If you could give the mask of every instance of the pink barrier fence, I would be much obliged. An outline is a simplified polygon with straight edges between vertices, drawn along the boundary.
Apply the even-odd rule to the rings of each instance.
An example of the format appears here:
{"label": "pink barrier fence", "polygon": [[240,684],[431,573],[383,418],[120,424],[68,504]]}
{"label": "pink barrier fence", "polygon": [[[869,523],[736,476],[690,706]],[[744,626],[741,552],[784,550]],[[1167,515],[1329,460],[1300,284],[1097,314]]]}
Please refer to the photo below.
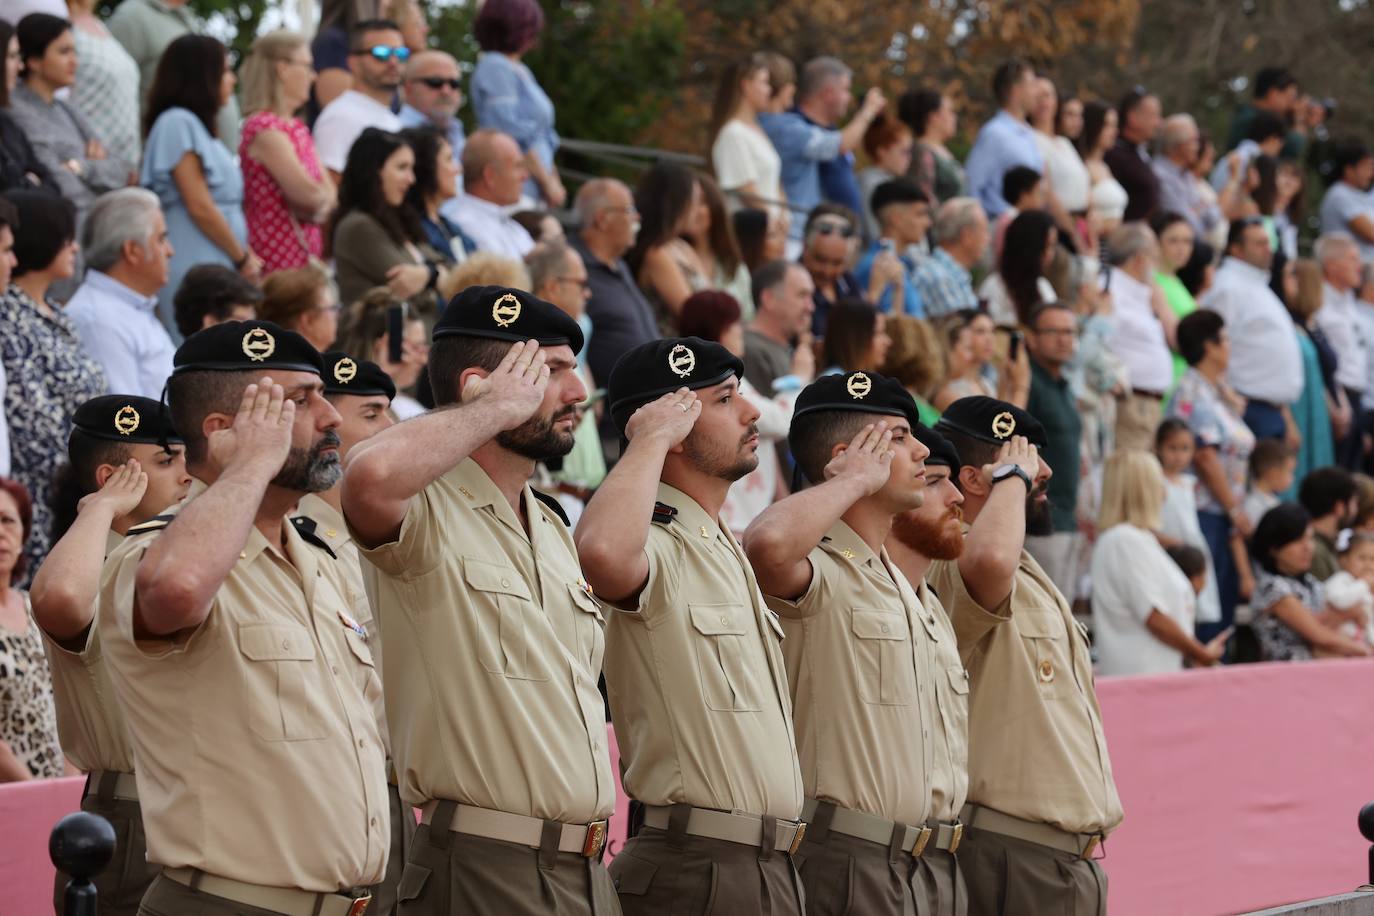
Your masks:
{"label": "pink barrier fence", "polygon": [[[1148,678],[1103,679],[1098,686],[1116,778],[1127,814],[1125,823],[1106,843],[1104,864],[1110,879],[1110,910],[1114,916],[1184,916],[1234,913],[1352,890],[1366,880],[1366,847],[1354,823],[1359,807],[1374,799],[1374,725],[1369,714],[1374,693],[1374,662],[1330,661],[1321,663],[1250,666]],[[47,838],[55,820],[78,807],[82,779],[0,785],[0,888],[6,889],[2,912],[38,916],[49,909],[53,873],[47,857]],[[608,856],[623,846],[626,803],[622,792],[611,826]],[[610,735],[615,772],[616,744]]]}

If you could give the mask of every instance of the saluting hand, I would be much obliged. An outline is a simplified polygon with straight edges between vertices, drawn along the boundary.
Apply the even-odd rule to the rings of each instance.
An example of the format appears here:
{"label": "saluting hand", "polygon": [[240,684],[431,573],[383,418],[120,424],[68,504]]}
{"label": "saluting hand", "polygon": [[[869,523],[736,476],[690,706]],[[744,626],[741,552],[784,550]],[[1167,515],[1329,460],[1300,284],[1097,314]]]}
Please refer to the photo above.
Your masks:
{"label": "saluting hand", "polygon": [[682,387],[640,407],[632,415],[626,426],[626,437],[632,442],[652,437],[660,439],[667,448],[672,448],[685,440],[701,413],[702,405],[695,392]]}
{"label": "saluting hand", "polygon": [[1014,464],[1020,467],[1034,483],[1040,470],[1040,461],[1037,451],[1024,436],[1014,436],[1001,447],[996,460],[983,466],[981,470],[985,484],[990,486],[993,471],[998,467],[1005,464]]}
{"label": "saluting hand", "polygon": [[885,420],[874,424],[866,425],[854,438],[845,450],[833,457],[824,469],[824,475],[827,480],[843,477],[854,480],[862,485],[866,495],[876,492],[888,481],[893,454],[891,443],[893,433]]}
{"label": "saluting hand", "polygon": [[544,355],[536,341],[528,340],[513,345],[495,370],[485,377],[471,376],[464,386],[461,397],[462,403],[468,405],[481,401],[497,412],[502,421],[502,430],[514,429],[534,415],[542,402],[550,375]]}
{"label": "saluting hand", "polygon": [[147,489],[148,477],[136,459],[130,459],[127,463],[117,468],[100,489],[81,499],[78,504],[78,512],[83,512],[94,506],[101,506],[109,510],[112,519],[121,517],[134,510],[140,503]]}
{"label": "saluting hand", "polygon": [[273,383],[270,377],[264,377],[261,381],[246,387],[239,409],[230,427],[212,432],[208,438],[208,451],[211,462],[223,472],[241,469],[271,479],[281,470],[290,452],[296,404],[285,399],[283,388]]}

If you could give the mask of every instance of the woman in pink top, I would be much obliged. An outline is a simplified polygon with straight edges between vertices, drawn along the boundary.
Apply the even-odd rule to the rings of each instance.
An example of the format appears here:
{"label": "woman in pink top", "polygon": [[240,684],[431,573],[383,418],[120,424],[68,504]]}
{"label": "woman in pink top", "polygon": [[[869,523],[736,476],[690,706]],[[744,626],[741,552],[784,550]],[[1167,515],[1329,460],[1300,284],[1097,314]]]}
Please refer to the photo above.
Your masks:
{"label": "woman in pink top", "polygon": [[239,152],[245,183],[244,206],[251,248],[263,260],[263,274],[304,266],[313,258],[319,258],[323,249],[321,227],[336,204],[335,187],[321,169],[310,132],[294,114],[308,100],[315,73],[309,45],[300,34],[282,30],[263,35],[253,45],[242,71],[242,102],[248,116],[243,125]]}

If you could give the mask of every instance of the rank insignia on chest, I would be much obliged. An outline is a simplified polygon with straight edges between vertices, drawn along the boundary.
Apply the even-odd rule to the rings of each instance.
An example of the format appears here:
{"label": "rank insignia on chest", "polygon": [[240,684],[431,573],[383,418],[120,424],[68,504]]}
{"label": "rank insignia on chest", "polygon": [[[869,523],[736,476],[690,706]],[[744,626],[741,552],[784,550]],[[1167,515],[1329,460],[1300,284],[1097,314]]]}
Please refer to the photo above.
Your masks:
{"label": "rank insignia on chest", "polygon": [[580,576],[576,579],[576,584],[579,589],[589,597],[594,597],[593,587],[586,581],[584,577]]}
{"label": "rank insignia on chest", "polygon": [[365,640],[369,637],[366,627],[361,624],[343,611],[341,609],[338,613],[340,619],[344,626]]}

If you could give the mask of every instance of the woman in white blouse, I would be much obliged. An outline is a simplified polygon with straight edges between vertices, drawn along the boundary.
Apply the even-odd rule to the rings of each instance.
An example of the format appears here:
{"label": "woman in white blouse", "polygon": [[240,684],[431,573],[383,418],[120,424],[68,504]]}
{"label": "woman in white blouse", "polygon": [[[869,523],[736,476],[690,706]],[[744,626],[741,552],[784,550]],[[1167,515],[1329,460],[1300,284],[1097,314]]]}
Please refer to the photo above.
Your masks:
{"label": "woman in white blouse", "polygon": [[717,181],[731,203],[732,209],[747,208],[764,209],[775,215],[784,214],[786,201],[781,182],[781,162],[776,150],[758,122],[758,114],[768,110],[772,93],[771,81],[767,58],[757,52],[727,70],[719,87],[713,110],[712,125],[711,159]]}
{"label": "woman in white blouse", "polygon": [[1101,675],[1143,675],[1180,671],[1186,658],[1199,666],[1213,665],[1222,658],[1230,630],[1204,645],[1193,636],[1197,598],[1191,582],[1162,548],[1153,532],[1159,527],[1166,486],[1158,460],[1148,451],[1127,449],[1117,451],[1105,461],[1098,525],[1099,535],[1094,548],[1091,567],[1093,627]]}
{"label": "woman in white blouse", "polygon": [[[1065,210],[1074,215],[1086,214],[1092,177],[1069,136],[1057,135],[1056,128],[1059,101],[1054,83],[1047,78],[1039,78],[1039,87],[1029,117],[1035,141],[1044,161],[1043,179],[1047,181],[1050,190]],[[1081,114],[1078,127],[1081,132]]]}

